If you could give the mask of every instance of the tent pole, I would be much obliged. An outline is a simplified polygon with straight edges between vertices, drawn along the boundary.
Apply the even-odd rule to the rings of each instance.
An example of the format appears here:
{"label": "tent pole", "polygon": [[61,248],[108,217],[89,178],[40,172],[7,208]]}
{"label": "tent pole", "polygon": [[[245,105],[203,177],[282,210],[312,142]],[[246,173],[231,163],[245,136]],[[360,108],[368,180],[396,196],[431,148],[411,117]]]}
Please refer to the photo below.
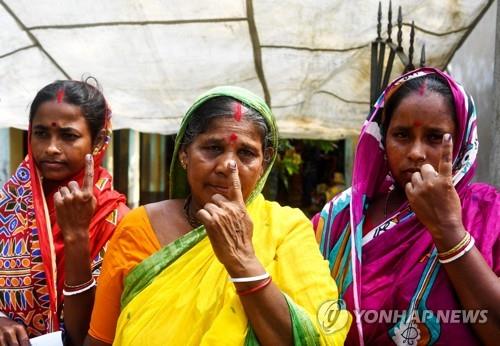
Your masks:
{"label": "tent pole", "polygon": [[129,133],[129,158],[128,181],[128,205],[132,208],[139,207],[140,191],[140,134],[138,131],[130,130]]}
{"label": "tent pole", "polygon": [[344,155],[344,168],[345,186],[351,186],[352,180],[352,173],[354,161],[354,157],[356,145],[358,140],[358,136],[354,136],[350,135],[345,138]]}
{"label": "tent pole", "polygon": [[109,141],[107,150],[104,156],[103,165],[104,168],[109,172],[113,172],[114,162],[113,158],[114,158],[113,152],[114,134],[111,137],[110,141]]}
{"label": "tent pole", "polygon": [[8,128],[1,128],[0,131],[0,184],[5,183],[9,177],[10,173],[10,132]]}

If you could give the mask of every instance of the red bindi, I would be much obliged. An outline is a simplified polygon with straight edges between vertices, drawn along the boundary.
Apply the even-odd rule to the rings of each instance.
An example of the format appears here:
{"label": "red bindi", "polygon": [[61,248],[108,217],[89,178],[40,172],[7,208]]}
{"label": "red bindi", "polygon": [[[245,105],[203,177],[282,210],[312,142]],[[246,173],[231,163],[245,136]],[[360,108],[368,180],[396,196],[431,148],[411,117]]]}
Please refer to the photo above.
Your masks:
{"label": "red bindi", "polygon": [[236,102],[235,104],[234,115],[235,120],[239,122],[241,120],[242,114],[242,105],[240,103]]}
{"label": "red bindi", "polygon": [[238,137],[235,133],[231,133],[230,137],[229,138],[229,142],[235,142],[238,138]]}
{"label": "red bindi", "polygon": [[418,127],[422,126],[422,123],[419,121],[415,121],[414,123],[414,127]]}
{"label": "red bindi", "polygon": [[62,103],[65,93],[64,94],[64,89],[59,89],[56,94],[57,103]]}
{"label": "red bindi", "polygon": [[52,122],[51,125],[52,127],[56,127],[58,125],[54,122]]}

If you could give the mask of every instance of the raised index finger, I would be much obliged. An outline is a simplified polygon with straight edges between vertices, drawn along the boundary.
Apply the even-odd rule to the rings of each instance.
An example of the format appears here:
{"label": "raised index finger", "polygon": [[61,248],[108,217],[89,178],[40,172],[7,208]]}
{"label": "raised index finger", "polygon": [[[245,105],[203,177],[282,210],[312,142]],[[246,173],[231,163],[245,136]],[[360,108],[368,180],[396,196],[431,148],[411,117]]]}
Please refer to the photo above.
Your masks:
{"label": "raised index finger", "polygon": [[446,133],[443,137],[442,145],[441,150],[441,156],[438,169],[438,173],[443,176],[452,177],[452,168],[453,142],[450,134]]}
{"label": "raised index finger", "polygon": [[243,204],[244,204],[244,202],[241,187],[241,183],[239,177],[238,167],[235,160],[231,160],[227,163],[231,171],[231,179],[232,183],[230,189],[229,198],[234,201],[237,201]]}
{"label": "raised index finger", "polygon": [[82,188],[83,192],[86,192],[92,194],[93,192],[93,188],[94,182],[93,184],[94,176],[94,165],[93,158],[91,154],[87,154],[85,158],[85,174],[84,176]]}

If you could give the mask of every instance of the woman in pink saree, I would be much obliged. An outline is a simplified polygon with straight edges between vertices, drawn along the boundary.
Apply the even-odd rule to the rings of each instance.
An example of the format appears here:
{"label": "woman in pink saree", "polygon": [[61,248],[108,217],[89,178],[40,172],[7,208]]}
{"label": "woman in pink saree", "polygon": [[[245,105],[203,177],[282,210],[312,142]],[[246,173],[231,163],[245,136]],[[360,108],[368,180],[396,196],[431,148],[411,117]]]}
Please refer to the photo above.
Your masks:
{"label": "woman in pink saree", "polygon": [[377,101],[371,114],[363,126],[356,151],[352,186],[329,202],[313,220],[322,253],[330,262],[331,273],[337,282],[342,300],[356,317],[346,342],[351,345],[452,345],[492,344],[498,340],[500,293],[499,229],[500,205],[498,190],[486,184],[471,182],[475,172],[478,144],[475,107],[471,98],[451,77],[436,69],[422,68],[400,77],[390,84]]}

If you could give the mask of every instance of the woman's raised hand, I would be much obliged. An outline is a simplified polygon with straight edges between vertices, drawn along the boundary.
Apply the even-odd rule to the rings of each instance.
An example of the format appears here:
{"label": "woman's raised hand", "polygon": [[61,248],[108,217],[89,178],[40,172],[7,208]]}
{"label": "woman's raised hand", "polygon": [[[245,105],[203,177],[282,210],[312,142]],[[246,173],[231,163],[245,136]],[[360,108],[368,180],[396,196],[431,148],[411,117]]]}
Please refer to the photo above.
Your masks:
{"label": "woman's raised hand", "polygon": [[237,164],[234,160],[230,160],[227,164],[231,172],[231,183],[227,198],[219,194],[212,195],[212,201],[206,204],[198,211],[196,216],[205,227],[216,256],[225,267],[232,277],[254,275],[262,273],[262,268],[255,255],[252,243],[253,224],[247,212],[242,193]]}
{"label": "woman's raised hand", "polygon": [[461,205],[459,197],[454,187],[452,179],[452,162],[453,142],[450,134],[445,134],[443,137],[441,156],[437,173],[431,164],[424,164],[421,168],[420,172],[415,172],[412,176],[411,182],[407,183],[405,188],[407,197],[410,205],[420,222],[426,226],[430,231],[435,241],[451,236],[450,232],[454,232],[454,230],[463,230]]}
{"label": "woman's raised hand", "polygon": [[94,168],[92,155],[88,154],[86,156],[85,173],[81,189],[76,181],[69,182],[67,186],[63,186],[54,195],[57,223],[61,229],[65,240],[78,240],[82,236],[88,236],[88,231],[92,217],[94,213],[96,205],[96,199],[93,194],[93,190]]}

